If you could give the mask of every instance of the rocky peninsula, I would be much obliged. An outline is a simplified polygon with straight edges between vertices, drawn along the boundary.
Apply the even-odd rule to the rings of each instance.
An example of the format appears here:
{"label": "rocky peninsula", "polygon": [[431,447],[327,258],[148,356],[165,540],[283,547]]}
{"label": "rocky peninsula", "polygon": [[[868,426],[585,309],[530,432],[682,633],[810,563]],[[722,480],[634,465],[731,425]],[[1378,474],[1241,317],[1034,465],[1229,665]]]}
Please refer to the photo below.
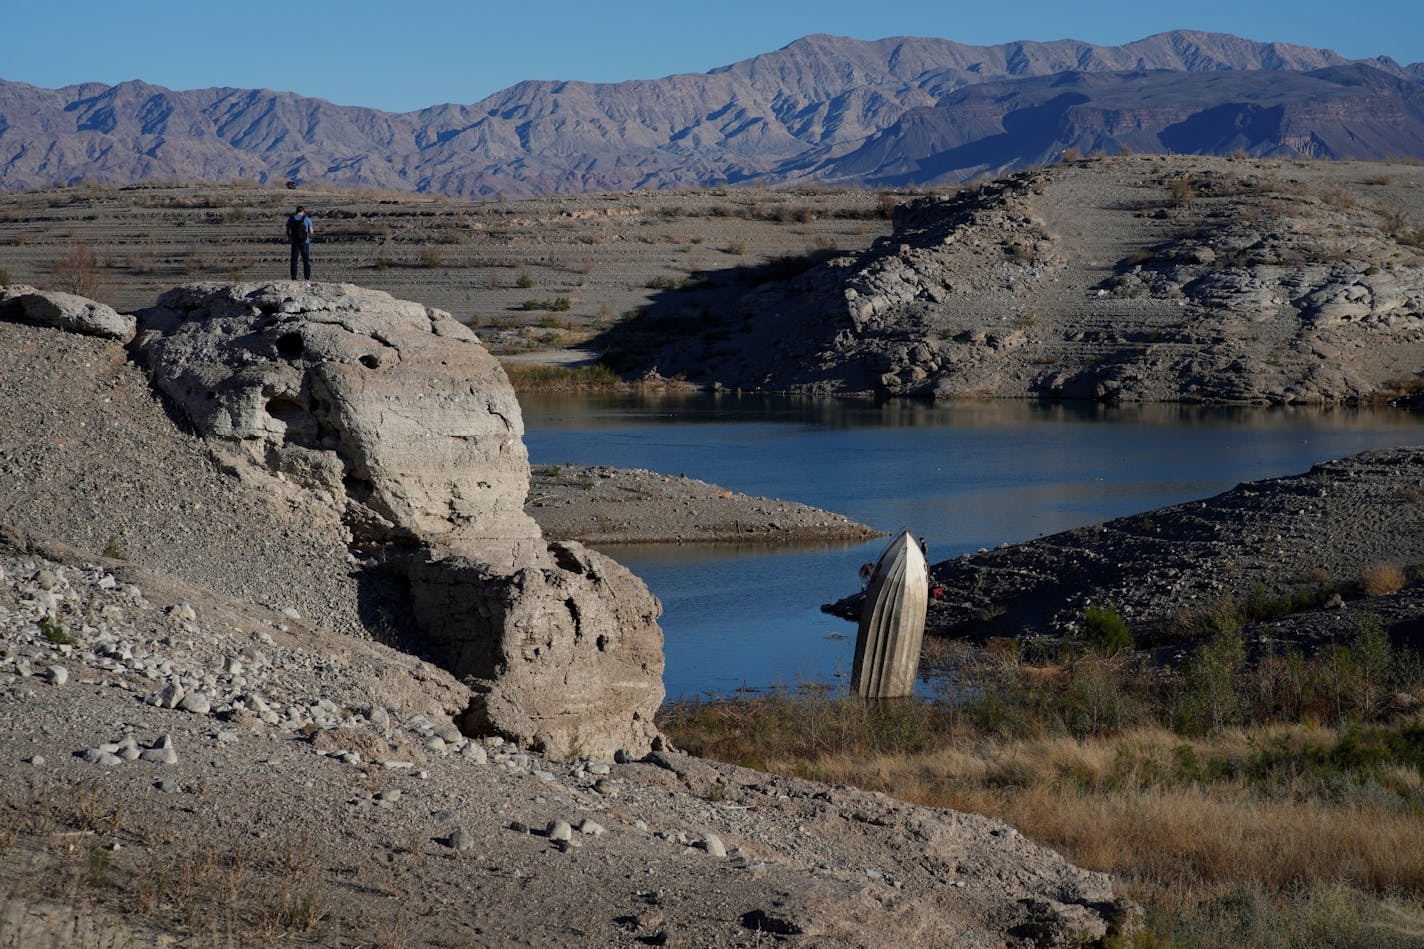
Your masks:
{"label": "rocky peninsula", "polygon": [[[1126,621],[1141,645],[1179,643],[1199,636],[1213,613],[1224,609],[1260,619],[1295,614],[1258,633],[1303,642],[1327,641],[1342,628],[1331,616],[1376,611],[1389,615],[1401,641],[1417,640],[1418,596],[1403,591],[1424,572],[1424,447],[1373,451],[1317,465],[1300,475],[1246,483],[1215,497],[1167,507],[933,564],[931,578],[944,592],[930,603],[926,627],[932,634],[984,640],[996,636],[1055,639],[1077,637],[1087,605],[1112,606]],[[857,593],[826,608],[847,618],[858,615],[860,597]]]}

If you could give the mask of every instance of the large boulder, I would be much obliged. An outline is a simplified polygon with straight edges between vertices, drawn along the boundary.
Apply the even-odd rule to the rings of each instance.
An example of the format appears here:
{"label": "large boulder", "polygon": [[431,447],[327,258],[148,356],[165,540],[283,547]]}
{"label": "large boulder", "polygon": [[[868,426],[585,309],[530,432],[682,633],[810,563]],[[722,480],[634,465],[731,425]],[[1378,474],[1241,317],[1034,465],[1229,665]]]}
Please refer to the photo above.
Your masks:
{"label": "large boulder", "polygon": [[279,476],[338,506],[356,541],[383,546],[385,565],[407,573],[416,628],[435,657],[475,687],[476,703],[465,718],[467,731],[502,735],[559,754],[645,753],[659,741],[652,717],[663,697],[660,606],[641,581],[612,560],[573,544],[546,544],[536,523],[523,512],[529,474],[520,409],[505,374],[471,331],[441,311],[347,284],[188,284],[161,295],[156,306],[141,312],[133,350],[147,364],[155,384],[203,435],[234,452],[262,477]]}
{"label": "large boulder", "polygon": [[219,439],[264,465],[345,500],[348,524],[364,540],[409,539],[509,567],[543,555],[540,528],[522,511],[529,476],[520,409],[502,369],[469,329],[444,312],[348,284],[279,283],[260,285],[189,284],[166,292],[154,307],[140,312],[135,346],[158,387],[206,437]]}
{"label": "large boulder", "polygon": [[492,732],[557,755],[610,757],[619,749],[644,752],[658,740],[653,717],[662,700],[663,641],[656,620],[662,607],[641,581],[616,562],[575,542],[550,544],[555,563],[508,572],[465,558],[434,558],[411,565],[411,593],[416,618],[439,661],[474,688],[476,698],[464,724],[471,733]]}
{"label": "large boulder", "polygon": [[21,285],[0,286],[0,319],[56,328],[87,335],[127,342],[134,336],[136,319],[130,315],[120,314],[110,306],[74,294],[57,291],[47,291]]}

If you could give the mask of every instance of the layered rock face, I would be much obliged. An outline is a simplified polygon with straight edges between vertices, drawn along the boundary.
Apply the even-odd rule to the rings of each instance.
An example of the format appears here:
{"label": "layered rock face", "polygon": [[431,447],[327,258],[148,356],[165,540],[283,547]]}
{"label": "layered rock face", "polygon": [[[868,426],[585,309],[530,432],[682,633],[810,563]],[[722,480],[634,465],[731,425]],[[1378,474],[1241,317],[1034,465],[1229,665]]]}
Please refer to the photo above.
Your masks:
{"label": "layered rock face", "polygon": [[140,313],[134,350],[150,369],[153,381],[202,434],[267,471],[304,487],[340,511],[356,543],[382,545],[392,563],[408,565],[415,623],[452,672],[472,679],[478,693],[470,725],[552,751],[610,755],[619,748],[641,754],[657,739],[651,716],[663,698],[660,606],[639,580],[609,559],[574,544],[547,545],[522,506],[530,478],[519,407],[503,371],[470,331],[445,312],[345,284],[183,285],[162,295],[156,306]]}

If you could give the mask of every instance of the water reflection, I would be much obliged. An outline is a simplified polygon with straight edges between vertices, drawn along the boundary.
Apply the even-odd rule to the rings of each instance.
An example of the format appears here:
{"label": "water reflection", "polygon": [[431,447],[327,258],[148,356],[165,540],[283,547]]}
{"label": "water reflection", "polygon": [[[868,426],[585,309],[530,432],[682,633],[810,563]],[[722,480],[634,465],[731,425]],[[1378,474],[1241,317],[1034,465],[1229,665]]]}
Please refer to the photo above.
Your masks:
{"label": "water reflection", "polygon": [[[531,461],[639,467],[716,482],[747,493],[800,501],[837,511],[891,534],[905,527],[927,538],[932,560],[1221,492],[1241,481],[1301,472],[1317,462],[1372,448],[1421,443],[1420,415],[1390,408],[1210,408],[1175,405],[1110,406],[1003,401],[944,404],[679,393],[649,396],[543,395],[522,397]],[[641,576],[664,602],[670,696],[801,681],[835,681],[850,668],[849,626],[819,613],[818,605],[856,589],[856,567],[879,553],[878,543],[798,550],[696,545],[610,548],[610,552]]]}

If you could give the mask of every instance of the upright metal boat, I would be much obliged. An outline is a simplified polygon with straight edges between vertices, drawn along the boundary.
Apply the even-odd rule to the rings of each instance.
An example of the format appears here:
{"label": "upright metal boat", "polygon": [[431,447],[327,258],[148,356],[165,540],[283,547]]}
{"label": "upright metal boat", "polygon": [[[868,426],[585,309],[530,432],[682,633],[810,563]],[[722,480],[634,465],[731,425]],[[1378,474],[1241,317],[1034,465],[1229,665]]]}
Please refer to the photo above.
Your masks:
{"label": "upright metal boat", "polygon": [[892,541],[876,564],[865,597],[858,630],[851,687],[864,698],[889,698],[912,695],[921,650],[928,598],[928,571],[924,556],[914,537],[906,530]]}

